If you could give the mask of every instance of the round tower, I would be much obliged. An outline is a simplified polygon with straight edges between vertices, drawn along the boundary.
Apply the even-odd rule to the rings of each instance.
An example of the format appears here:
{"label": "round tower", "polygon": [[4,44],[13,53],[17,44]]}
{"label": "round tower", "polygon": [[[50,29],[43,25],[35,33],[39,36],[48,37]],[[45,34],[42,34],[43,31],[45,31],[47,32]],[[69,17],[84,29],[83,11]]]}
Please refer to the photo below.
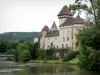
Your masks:
{"label": "round tower", "polygon": [[69,10],[66,4],[61,10],[57,16],[58,16],[59,21],[59,25],[61,25],[68,17],[72,17],[73,16]]}
{"label": "round tower", "polygon": [[45,25],[42,30],[41,33],[42,31],[42,37],[45,37],[47,33],[47,32],[49,29],[49,27]]}
{"label": "round tower", "polygon": [[49,27],[45,25],[42,30],[41,32],[42,38],[41,36],[42,39],[40,44],[41,46],[41,48],[45,49],[45,38],[47,34],[47,32],[49,29]]}

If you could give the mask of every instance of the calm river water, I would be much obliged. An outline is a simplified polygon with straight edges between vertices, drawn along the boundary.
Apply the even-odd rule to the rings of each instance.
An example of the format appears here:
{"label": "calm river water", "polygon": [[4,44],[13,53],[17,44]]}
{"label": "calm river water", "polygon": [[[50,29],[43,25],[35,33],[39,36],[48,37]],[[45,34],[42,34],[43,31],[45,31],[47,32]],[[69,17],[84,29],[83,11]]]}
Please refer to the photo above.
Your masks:
{"label": "calm river water", "polygon": [[45,64],[41,64],[29,63],[24,65],[20,65],[14,62],[10,61],[0,61],[0,75],[100,75],[100,73],[92,72],[85,71],[81,71],[76,69],[71,66],[64,64],[47,64],[43,63]]}

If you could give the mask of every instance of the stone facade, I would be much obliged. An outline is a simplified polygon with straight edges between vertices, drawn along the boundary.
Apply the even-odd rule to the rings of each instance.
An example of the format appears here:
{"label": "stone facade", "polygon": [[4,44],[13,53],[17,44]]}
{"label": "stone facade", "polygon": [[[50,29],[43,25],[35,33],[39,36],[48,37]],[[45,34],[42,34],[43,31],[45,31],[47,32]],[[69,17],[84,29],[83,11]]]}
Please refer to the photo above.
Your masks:
{"label": "stone facade", "polygon": [[[52,42],[54,47],[60,49],[58,48],[62,49],[61,48],[67,49],[69,48],[75,50],[77,49],[75,45],[76,39],[76,34],[78,29],[83,29],[81,28],[86,27],[86,22],[85,24],[84,19],[82,19],[79,15],[79,13],[76,17],[72,17],[74,16],[70,13],[72,12],[69,12],[68,7],[65,5],[61,10],[57,16],[58,16],[59,22],[59,31],[58,29],[55,22],[53,24],[51,28],[49,30],[49,27],[45,25],[40,33],[38,37],[40,42],[40,48],[47,49],[48,49]],[[36,39],[35,37],[35,41],[36,43]]]}

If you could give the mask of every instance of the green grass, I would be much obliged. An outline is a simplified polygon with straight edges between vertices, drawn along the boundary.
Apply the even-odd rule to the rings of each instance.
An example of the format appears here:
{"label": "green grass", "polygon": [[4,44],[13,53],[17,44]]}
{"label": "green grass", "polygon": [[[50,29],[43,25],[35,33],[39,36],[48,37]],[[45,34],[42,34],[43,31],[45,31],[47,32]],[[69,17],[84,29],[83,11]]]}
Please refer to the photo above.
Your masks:
{"label": "green grass", "polygon": [[78,58],[75,58],[67,62],[69,64],[77,64],[79,62]]}
{"label": "green grass", "polygon": [[29,62],[36,63],[56,63],[54,64],[59,63],[63,63],[63,61],[61,60],[32,60]]}

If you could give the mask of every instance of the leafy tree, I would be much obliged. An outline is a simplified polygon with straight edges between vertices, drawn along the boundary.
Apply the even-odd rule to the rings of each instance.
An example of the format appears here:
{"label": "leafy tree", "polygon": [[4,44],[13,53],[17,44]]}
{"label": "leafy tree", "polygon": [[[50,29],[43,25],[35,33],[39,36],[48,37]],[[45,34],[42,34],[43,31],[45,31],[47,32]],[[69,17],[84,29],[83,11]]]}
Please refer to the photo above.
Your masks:
{"label": "leafy tree", "polygon": [[[88,15],[86,15],[90,17],[90,19],[88,21],[90,20],[92,22],[88,25],[90,25],[90,27],[82,29],[81,31],[80,29],[77,35],[77,44],[80,50],[79,61],[79,67],[82,69],[94,71],[99,71],[100,69],[100,57],[99,59],[100,55],[99,57],[100,53],[100,39],[99,41],[100,37],[100,0],[75,0],[77,2],[75,3],[76,7],[75,7],[77,10],[80,9],[84,10]],[[82,7],[84,5],[88,6],[85,8],[77,8],[77,5],[81,6]],[[90,5],[86,5],[86,1],[89,3],[90,3]]]}
{"label": "leafy tree", "polygon": [[99,73],[100,69],[100,51],[96,51],[96,50],[90,47],[86,47],[85,51],[82,47],[81,50],[79,58],[79,63],[78,64],[80,68],[80,69],[84,69],[90,71],[98,71]]}
{"label": "leafy tree", "polygon": [[8,50],[11,49],[11,46],[7,40],[1,39],[0,40],[0,53],[4,53]]}
{"label": "leafy tree", "polygon": [[15,50],[13,49],[6,51],[6,55],[7,54],[15,55]]}
{"label": "leafy tree", "polygon": [[11,48],[16,50],[17,46],[21,43],[19,40],[11,40],[13,41],[9,41],[9,42],[11,46]]}
{"label": "leafy tree", "polygon": [[37,59],[38,57],[39,44],[38,42],[37,42],[33,44],[31,50],[30,49],[31,55],[32,60],[33,59]]}
{"label": "leafy tree", "polygon": [[31,58],[31,56],[30,51],[26,50],[22,50],[24,51],[19,55],[19,61],[22,62],[28,62]]}

